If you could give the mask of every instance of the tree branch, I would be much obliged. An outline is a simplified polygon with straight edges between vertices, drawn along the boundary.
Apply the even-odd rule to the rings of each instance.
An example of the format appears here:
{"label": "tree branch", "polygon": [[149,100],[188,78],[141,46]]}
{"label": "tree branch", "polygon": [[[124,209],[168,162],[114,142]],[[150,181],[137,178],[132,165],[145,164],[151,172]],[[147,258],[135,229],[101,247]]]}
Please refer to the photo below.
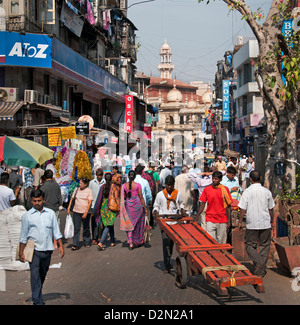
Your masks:
{"label": "tree branch", "polygon": [[248,6],[245,1],[241,0],[240,1],[236,0],[223,0],[227,5],[232,7],[232,6],[244,16],[246,21],[256,37],[259,43],[260,42],[261,42],[263,38],[262,36],[263,36],[261,32],[262,27],[258,24],[253,15],[253,14]]}

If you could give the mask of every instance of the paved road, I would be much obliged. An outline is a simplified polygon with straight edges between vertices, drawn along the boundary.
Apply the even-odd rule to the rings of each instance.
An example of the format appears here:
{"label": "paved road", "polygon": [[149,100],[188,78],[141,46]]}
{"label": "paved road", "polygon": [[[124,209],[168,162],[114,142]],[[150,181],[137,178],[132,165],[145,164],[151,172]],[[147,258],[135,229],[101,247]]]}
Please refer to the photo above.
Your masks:
{"label": "paved road", "polygon": [[[109,247],[110,243],[105,251],[99,251],[95,245],[90,248],[83,247],[73,253],[70,249],[73,240],[68,240],[65,244],[66,252],[64,257],[61,261],[56,250],[53,254],[51,265],[62,262],[61,268],[50,268],[43,288],[43,297],[46,305],[100,305],[104,306],[139,305],[161,306],[168,305],[178,306],[201,305],[225,305],[229,306],[240,305],[298,305],[300,301],[300,293],[292,290],[291,283],[293,279],[276,267],[270,268],[263,280],[265,288],[265,293],[257,293],[251,285],[229,288],[229,296],[225,297],[219,296],[214,288],[207,283],[203,276],[189,277],[187,289],[180,289],[175,286],[174,273],[166,274],[162,272],[162,260],[161,237],[159,226],[154,229],[149,247],[142,247],[129,251],[125,244],[126,240],[126,233],[119,231],[119,219],[115,225],[117,247]],[[30,305],[31,292],[30,287],[30,271],[6,271],[6,291],[0,292],[0,305]],[[64,225],[64,218],[62,218],[62,230]],[[251,270],[249,263],[245,265]],[[174,249],[174,258],[176,253]]]}

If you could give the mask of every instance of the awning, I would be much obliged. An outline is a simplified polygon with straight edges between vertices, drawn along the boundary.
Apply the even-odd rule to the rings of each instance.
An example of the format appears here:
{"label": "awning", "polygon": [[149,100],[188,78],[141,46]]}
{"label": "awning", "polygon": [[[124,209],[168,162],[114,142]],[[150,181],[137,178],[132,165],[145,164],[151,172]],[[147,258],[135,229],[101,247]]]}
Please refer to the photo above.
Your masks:
{"label": "awning", "polygon": [[15,102],[0,102],[0,120],[11,120],[12,122],[14,114],[26,103],[22,101],[17,101]]}

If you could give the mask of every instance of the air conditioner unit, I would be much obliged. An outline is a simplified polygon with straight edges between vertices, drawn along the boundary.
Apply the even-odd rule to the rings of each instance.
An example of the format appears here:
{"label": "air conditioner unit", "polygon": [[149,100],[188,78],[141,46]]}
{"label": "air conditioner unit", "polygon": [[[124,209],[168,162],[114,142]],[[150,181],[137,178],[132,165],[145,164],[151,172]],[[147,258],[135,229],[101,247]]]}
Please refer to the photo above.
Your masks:
{"label": "air conditioner unit", "polygon": [[18,88],[0,87],[0,102],[9,102],[16,101],[18,98]]}
{"label": "air conditioner unit", "polygon": [[34,90],[25,90],[24,95],[24,101],[27,102],[38,102],[38,91]]}

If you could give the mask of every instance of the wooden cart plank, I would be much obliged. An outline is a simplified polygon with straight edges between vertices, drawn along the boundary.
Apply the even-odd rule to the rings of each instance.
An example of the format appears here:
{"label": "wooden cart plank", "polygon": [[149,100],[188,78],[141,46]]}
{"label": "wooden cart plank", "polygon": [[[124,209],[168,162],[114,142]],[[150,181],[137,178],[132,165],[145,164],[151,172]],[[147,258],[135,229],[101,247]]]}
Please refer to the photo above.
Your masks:
{"label": "wooden cart plank", "polygon": [[[184,217],[176,224],[167,225],[166,221],[175,221],[171,219],[161,219],[157,221],[163,231],[173,240],[179,253],[185,257],[189,270],[196,274],[202,274],[202,270],[207,267],[237,266],[241,264],[227,251],[233,248],[230,244],[220,244],[195,222],[191,222],[183,223]],[[260,292],[264,291],[263,283],[261,278],[251,274],[250,270],[239,270],[235,272],[230,270],[212,270],[206,272],[206,279],[222,294],[226,293],[226,287],[252,284]]]}

